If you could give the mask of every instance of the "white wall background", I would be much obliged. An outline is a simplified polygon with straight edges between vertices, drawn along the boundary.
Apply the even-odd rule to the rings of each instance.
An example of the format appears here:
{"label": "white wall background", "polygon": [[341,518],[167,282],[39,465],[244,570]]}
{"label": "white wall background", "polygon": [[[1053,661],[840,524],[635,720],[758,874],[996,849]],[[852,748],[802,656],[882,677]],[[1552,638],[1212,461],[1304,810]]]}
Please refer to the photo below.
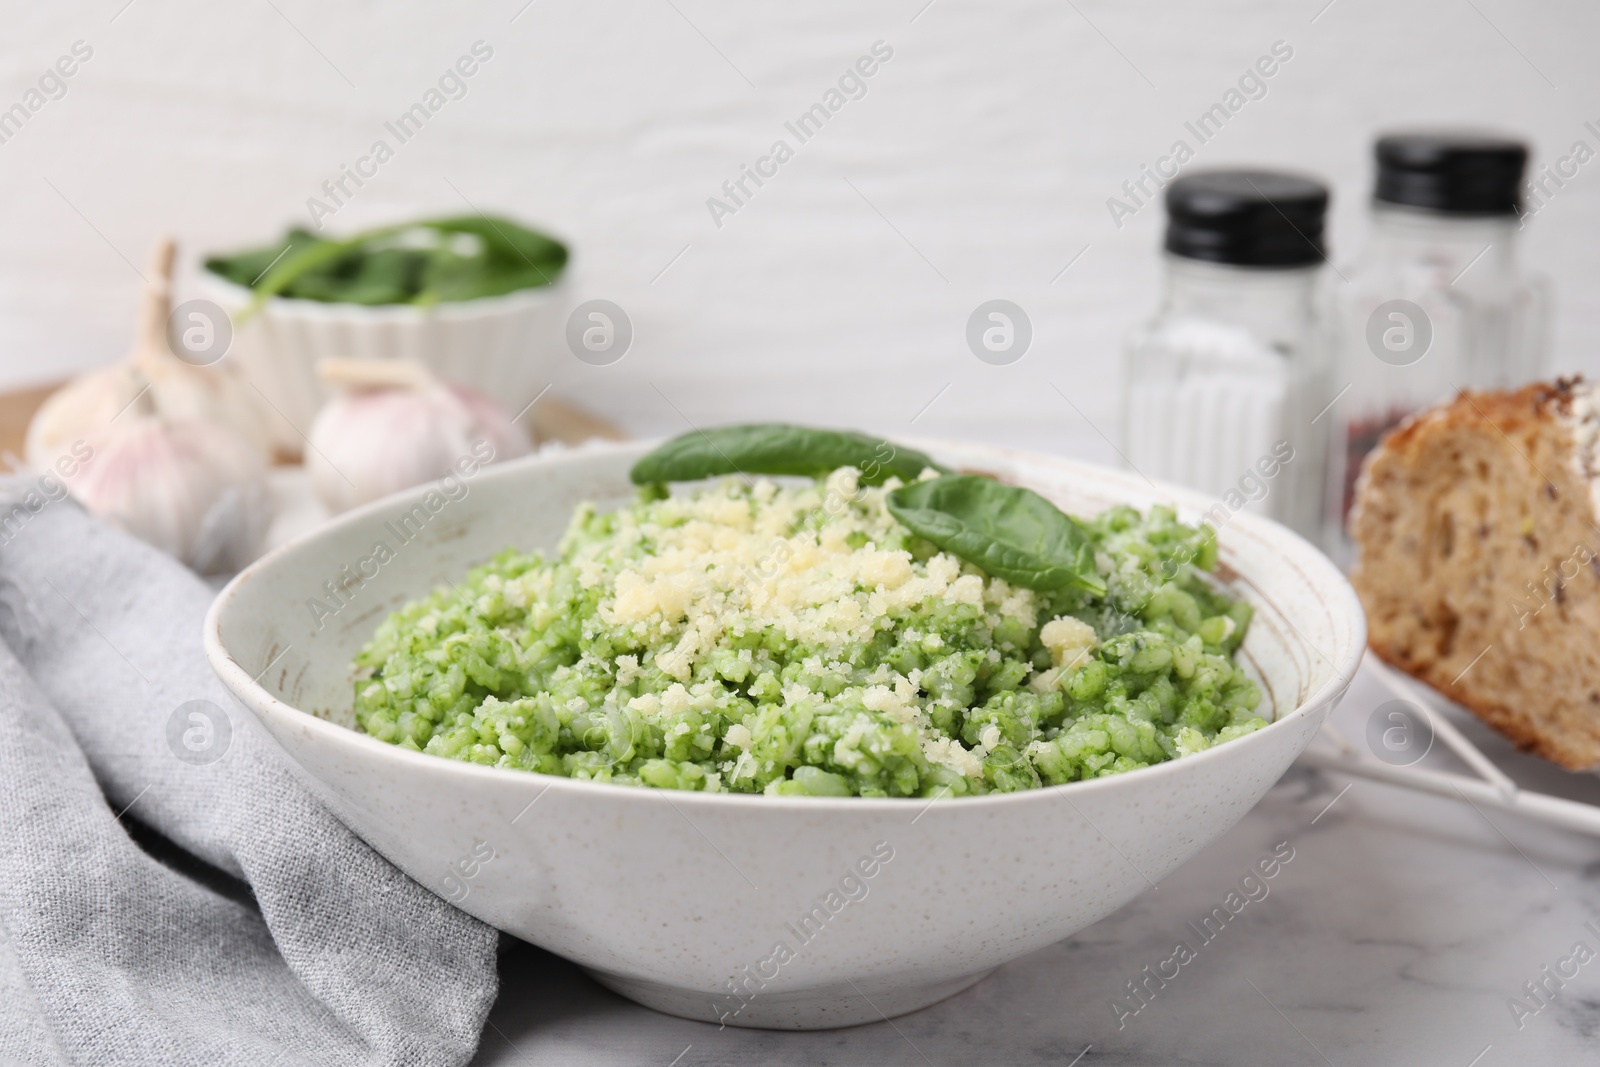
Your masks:
{"label": "white wall background", "polygon": [[[1159,207],[1116,229],[1104,203],[1280,39],[1295,55],[1194,163],[1287,165],[1325,175],[1336,187],[1331,236],[1336,261],[1354,254],[1363,234],[1371,131],[1389,124],[1466,120],[1524,132],[1538,161],[1553,161],[1600,116],[1600,8],[1573,0],[1333,0],[1195,2],[1073,0],[826,0],[822,2],[671,0],[330,3],[325,0],[111,0],[51,6],[4,0],[0,108],[14,102],[78,39],[95,55],[0,151],[0,385],[52,379],[124,352],[145,253],[159,232],[178,235],[191,268],[199,253],[268,240],[306,215],[305,199],[360,154],[477,39],[494,47],[493,61],[328,224],[334,231],[477,206],[542,224],[574,244],[573,296],[612,298],[632,314],[638,339],[620,364],[592,368],[564,355],[550,371],[559,389],[642,434],[679,432],[686,424],[769,417],[904,430],[936,434],[1015,442],[1112,461],[1112,449],[1047,383],[1056,382],[1105,433],[1115,435],[1115,361],[1123,331],[1152,309],[1158,278]],[[1600,164],[1591,165],[1528,227],[1526,253],[1557,282],[1556,366],[1597,368]],[[718,230],[704,203],[881,38],[895,57],[745,208]],[[975,305],[994,296],[1016,301],[1033,317],[1033,350],[1011,367],[984,366],[965,348],[964,323]]]}

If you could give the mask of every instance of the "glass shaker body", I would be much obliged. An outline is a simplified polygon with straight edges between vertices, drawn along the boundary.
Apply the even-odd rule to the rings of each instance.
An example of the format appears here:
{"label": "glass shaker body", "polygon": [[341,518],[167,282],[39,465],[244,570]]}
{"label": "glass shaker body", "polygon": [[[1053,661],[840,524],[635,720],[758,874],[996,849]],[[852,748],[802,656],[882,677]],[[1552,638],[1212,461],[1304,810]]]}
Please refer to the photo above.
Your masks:
{"label": "glass shaker body", "polygon": [[1148,478],[1183,484],[1216,497],[1223,510],[1213,509],[1213,524],[1248,507],[1276,519],[1309,537],[1320,533],[1327,422],[1317,416],[1331,399],[1321,266],[1255,267],[1208,262],[1167,254],[1165,292],[1156,316],[1129,336],[1124,359],[1122,401],[1123,451],[1128,464]]}
{"label": "glass shaker body", "polygon": [[1458,216],[1377,202],[1374,207],[1371,246],[1349,271],[1335,298],[1335,390],[1343,390],[1331,414],[1334,438],[1329,454],[1327,546],[1339,557],[1349,557],[1343,529],[1362,461],[1383,435],[1407,416],[1461,390],[1516,386],[1537,378],[1543,371],[1548,343],[1549,288],[1542,278],[1521,274],[1516,257],[1519,220],[1515,215]]}

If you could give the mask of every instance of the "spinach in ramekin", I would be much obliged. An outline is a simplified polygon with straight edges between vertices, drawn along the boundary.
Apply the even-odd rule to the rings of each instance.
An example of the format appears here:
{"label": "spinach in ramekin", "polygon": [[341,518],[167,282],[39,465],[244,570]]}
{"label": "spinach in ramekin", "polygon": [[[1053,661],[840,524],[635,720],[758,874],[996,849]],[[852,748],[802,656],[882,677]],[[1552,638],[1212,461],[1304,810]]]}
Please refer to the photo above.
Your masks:
{"label": "spinach in ramekin", "polygon": [[323,302],[368,305],[421,305],[472,300],[555,284],[568,262],[568,249],[560,241],[503,218],[476,215],[391,225],[341,239],[328,239],[295,227],[274,245],[206,259],[206,270],[253,291],[257,303],[274,296]]}

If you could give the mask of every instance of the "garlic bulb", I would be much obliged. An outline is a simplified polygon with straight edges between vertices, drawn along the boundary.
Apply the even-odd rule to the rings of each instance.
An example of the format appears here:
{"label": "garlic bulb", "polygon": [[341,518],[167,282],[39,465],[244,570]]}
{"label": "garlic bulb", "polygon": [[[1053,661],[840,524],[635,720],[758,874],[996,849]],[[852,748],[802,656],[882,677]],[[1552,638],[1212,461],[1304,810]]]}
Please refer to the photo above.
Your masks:
{"label": "garlic bulb", "polygon": [[271,505],[265,482],[266,465],[260,450],[226,425],[195,420],[174,420],[156,413],[143,397],[116,420],[82,438],[92,453],[70,485],[71,493],[92,513],[171,554],[200,573],[230,572],[242,568],[257,556],[270,518]]}
{"label": "garlic bulb", "polygon": [[305,464],[318,498],[335,513],[453,473],[459,476],[487,462],[524,455],[532,450],[528,436],[493,400],[476,391],[437,380],[419,364],[400,361],[360,360],[323,360],[317,370],[324,381],[340,389],[322,408],[309,431]]}
{"label": "garlic bulb", "polygon": [[148,399],[153,410],[168,419],[212,421],[231,427],[264,456],[269,454],[271,437],[267,415],[253,388],[226,362],[197,367],[173,355],[166,333],[171,309],[171,276],[176,247],[169,237],[159,240],[150,261],[148,285],[141,301],[134,353],[123,362],[81,375],[46,400],[29,425],[25,450],[29,464],[43,471],[71,449],[72,444],[108,426],[137,398]]}

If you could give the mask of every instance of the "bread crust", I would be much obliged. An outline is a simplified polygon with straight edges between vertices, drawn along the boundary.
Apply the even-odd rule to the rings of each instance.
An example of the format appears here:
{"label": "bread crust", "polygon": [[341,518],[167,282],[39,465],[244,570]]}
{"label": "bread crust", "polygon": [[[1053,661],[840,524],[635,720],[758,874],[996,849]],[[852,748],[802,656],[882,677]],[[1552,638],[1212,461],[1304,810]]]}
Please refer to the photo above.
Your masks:
{"label": "bread crust", "polygon": [[1574,402],[1590,388],[1576,378],[1504,392],[1463,392],[1446,404],[1418,414],[1392,431],[1369,456],[1358,479],[1349,526],[1359,554],[1350,578],[1368,613],[1370,646],[1380,658],[1468,708],[1518,746],[1574,770],[1600,766],[1600,543],[1587,457],[1574,431]]}

